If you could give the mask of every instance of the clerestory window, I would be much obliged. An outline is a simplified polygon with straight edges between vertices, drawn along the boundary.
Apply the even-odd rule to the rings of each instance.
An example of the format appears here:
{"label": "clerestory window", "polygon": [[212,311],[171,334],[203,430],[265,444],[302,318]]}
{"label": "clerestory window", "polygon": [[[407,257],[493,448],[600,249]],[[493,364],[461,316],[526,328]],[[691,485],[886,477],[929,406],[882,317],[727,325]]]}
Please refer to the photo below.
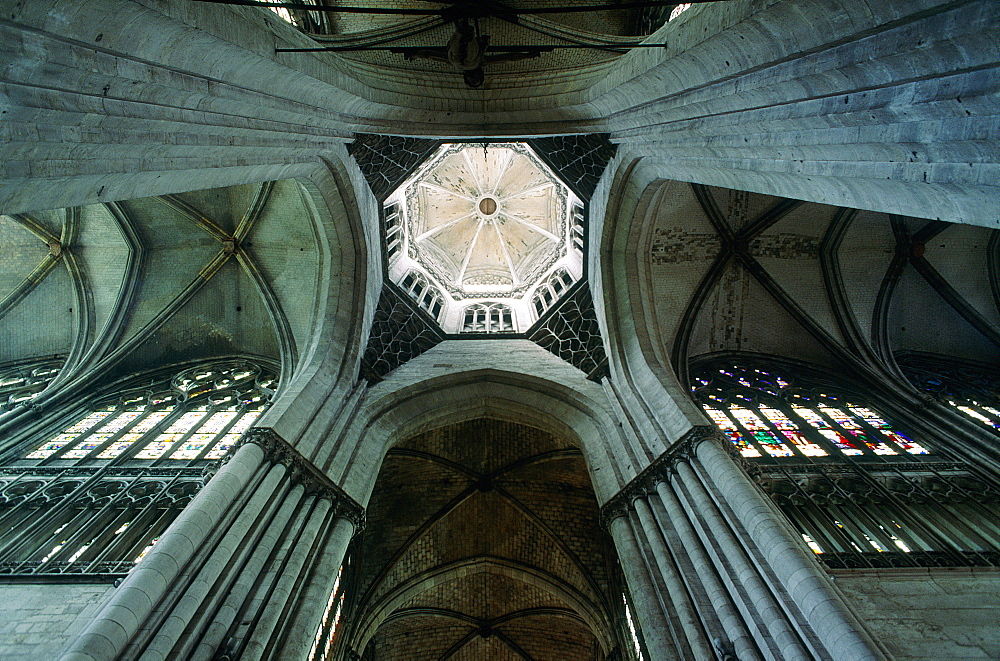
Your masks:
{"label": "clerestory window", "polygon": [[1000,566],[1000,484],[991,476],[955,456],[942,441],[902,430],[868,398],[828,381],[795,374],[790,368],[749,363],[713,362],[693,371],[693,395],[719,429],[753,467],[751,474],[783,512],[806,544],[829,568],[929,566]]}
{"label": "clerestory window", "polygon": [[508,305],[498,303],[490,304],[475,304],[465,308],[462,332],[475,333],[501,333],[514,332],[515,328],[514,313]]}
{"label": "clerestory window", "polygon": [[276,377],[270,368],[243,359],[202,364],[156,378],[138,377],[76,415],[68,415],[61,426],[13,455],[0,470],[0,574],[57,575],[122,575],[141,560],[204,483],[204,470],[210,461],[222,457],[263,412],[276,391]]}
{"label": "clerestory window", "polygon": [[899,358],[898,362],[904,374],[914,386],[934,396],[937,400],[950,406],[985,429],[1000,436],[1000,376],[997,369],[964,362],[949,358],[924,355],[912,355]]}
{"label": "clerestory window", "polygon": [[427,278],[415,271],[410,271],[399,284],[421,308],[428,312],[435,320],[439,320],[443,309],[443,298],[440,290],[428,282]]}

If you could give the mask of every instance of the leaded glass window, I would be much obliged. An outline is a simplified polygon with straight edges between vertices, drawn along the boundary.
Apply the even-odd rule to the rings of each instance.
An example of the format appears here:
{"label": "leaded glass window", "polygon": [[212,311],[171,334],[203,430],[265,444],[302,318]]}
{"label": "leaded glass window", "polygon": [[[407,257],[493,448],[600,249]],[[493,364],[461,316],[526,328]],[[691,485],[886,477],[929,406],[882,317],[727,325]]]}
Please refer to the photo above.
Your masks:
{"label": "leaded glass window", "polygon": [[758,367],[734,368],[723,366],[701,372],[694,378],[693,393],[710,418],[730,439],[745,458],[767,457],[796,459],[825,457],[904,458],[930,454],[926,446],[893,428],[879,412],[855,399],[818,387],[799,387],[791,382],[790,378]]}
{"label": "leaded glass window", "polygon": [[1000,368],[976,365],[948,358],[918,355],[901,357],[898,361],[903,373],[914,386],[933,395],[936,399],[951,406],[971,420],[995,434],[1000,435]]}
{"label": "leaded glass window", "polygon": [[123,575],[146,555],[174,519],[204,484],[204,469],[210,460],[221,458],[262,413],[275,392],[276,380],[271,369],[246,361],[227,361],[201,365],[159,378],[132,380],[119,392],[98,400],[89,410],[69,416],[60,427],[45,434],[42,440],[19,444],[22,448],[0,471],[0,574],[107,576]]}
{"label": "leaded glass window", "polygon": [[35,460],[38,465],[65,465],[67,459],[82,463],[104,460],[128,461],[139,460],[163,463],[217,459],[223,456],[242,433],[248,429],[263,412],[276,387],[276,379],[273,373],[252,363],[230,362],[188,369],[168,380],[125,392],[94,407],[48,437],[25,453],[24,460]]}
{"label": "leaded glass window", "polygon": [[774,365],[714,361],[693,370],[693,395],[715,424],[745,458],[749,473],[785,514],[806,545],[829,567],[956,566],[1000,566],[1000,487],[990,475],[958,459],[943,442],[904,429],[860,393],[841,388],[827,380]]}

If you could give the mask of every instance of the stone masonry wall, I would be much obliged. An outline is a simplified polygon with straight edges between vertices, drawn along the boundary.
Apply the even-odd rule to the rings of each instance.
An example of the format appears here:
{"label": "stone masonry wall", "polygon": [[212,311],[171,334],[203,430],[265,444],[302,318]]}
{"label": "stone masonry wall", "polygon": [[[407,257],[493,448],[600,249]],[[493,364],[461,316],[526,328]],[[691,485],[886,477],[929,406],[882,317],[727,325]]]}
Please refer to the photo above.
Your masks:
{"label": "stone masonry wall", "polygon": [[1000,571],[988,569],[914,569],[909,570],[857,571],[852,570],[834,571],[835,582],[876,639],[897,659],[962,661],[976,659],[1000,659]]}
{"label": "stone masonry wall", "polygon": [[26,659],[40,660],[57,658],[69,641],[81,632],[106,599],[115,589],[108,584],[30,584],[0,584],[0,659],[7,661]]}

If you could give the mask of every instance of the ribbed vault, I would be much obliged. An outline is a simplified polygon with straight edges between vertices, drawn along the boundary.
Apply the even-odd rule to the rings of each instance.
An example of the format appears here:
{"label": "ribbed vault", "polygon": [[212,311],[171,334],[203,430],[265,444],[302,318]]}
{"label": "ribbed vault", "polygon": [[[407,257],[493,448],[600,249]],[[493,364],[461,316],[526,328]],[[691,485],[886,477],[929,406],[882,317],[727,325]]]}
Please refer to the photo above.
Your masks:
{"label": "ribbed vault", "polygon": [[309,342],[314,318],[315,283],[321,266],[315,228],[301,185],[293,181],[280,181],[0,217],[0,242],[5,246],[4,267],[0,282],[0,362],[68,356],[59,382],[93,369],[112,369],[123,375],[172,363],[229,354],[255,355],[281,361],[286,370],[293,368],[303,345]]}
{"label": "ribbed vault", "polygon": [[616,645],[611,627],[614,577],[609,575],[613,561],[600,530],[598,509],[580,450],[535,428],[483,418],[416,435],[388,452],[367,510],[370,523],[361,540],[359,570],[354,578],[357,600],[348,644],[368,659],[605,659]]}
{"label": "ribbed vault", "polygon": [[1000,360],[1000,304],[997,253],[1000,234],[996,230],[875,213],[680,182],[660,182],[652,185],[642,243],[646,318],[660,360],[677,370],[683,381],[688,361],[697,356],[727,351],[783,356],[830,368],[871,374],[879,370],[895,371],[894,354],[911,351],[958,356],[987,362]]}

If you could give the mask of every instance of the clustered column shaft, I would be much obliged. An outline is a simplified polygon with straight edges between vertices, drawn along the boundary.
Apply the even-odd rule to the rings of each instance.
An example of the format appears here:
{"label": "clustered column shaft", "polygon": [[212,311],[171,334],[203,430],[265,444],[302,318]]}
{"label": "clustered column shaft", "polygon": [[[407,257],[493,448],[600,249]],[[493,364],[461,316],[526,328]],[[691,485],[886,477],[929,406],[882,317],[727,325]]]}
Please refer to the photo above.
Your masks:
{"label": "clustered column shaft", "polygon": [[[608,526],[623,561],[625,574],[645,636],[647,648],[652,658],[741,659],[803,659],[822,658],[852,661],[884,658],[821,569],[748,476],[727,453],[725,443],[710,428],[698,426],[603,507]],[[657,599],[654,585],[663,585],[670,599]],[[765,557],[766,564],[754,563],[754,557]]]}
{"label": "clustered column shaft", "polygon": [[91,624],[62,657],[64,661],[96,661],[117,658],[156,659],[212,659],[222,654],[241,659],[303,658],[312,643],[349,542],[363,522],[362,508],[315,470],[283,440],[269,429],[250,429],[209,482],[118,589]]}

